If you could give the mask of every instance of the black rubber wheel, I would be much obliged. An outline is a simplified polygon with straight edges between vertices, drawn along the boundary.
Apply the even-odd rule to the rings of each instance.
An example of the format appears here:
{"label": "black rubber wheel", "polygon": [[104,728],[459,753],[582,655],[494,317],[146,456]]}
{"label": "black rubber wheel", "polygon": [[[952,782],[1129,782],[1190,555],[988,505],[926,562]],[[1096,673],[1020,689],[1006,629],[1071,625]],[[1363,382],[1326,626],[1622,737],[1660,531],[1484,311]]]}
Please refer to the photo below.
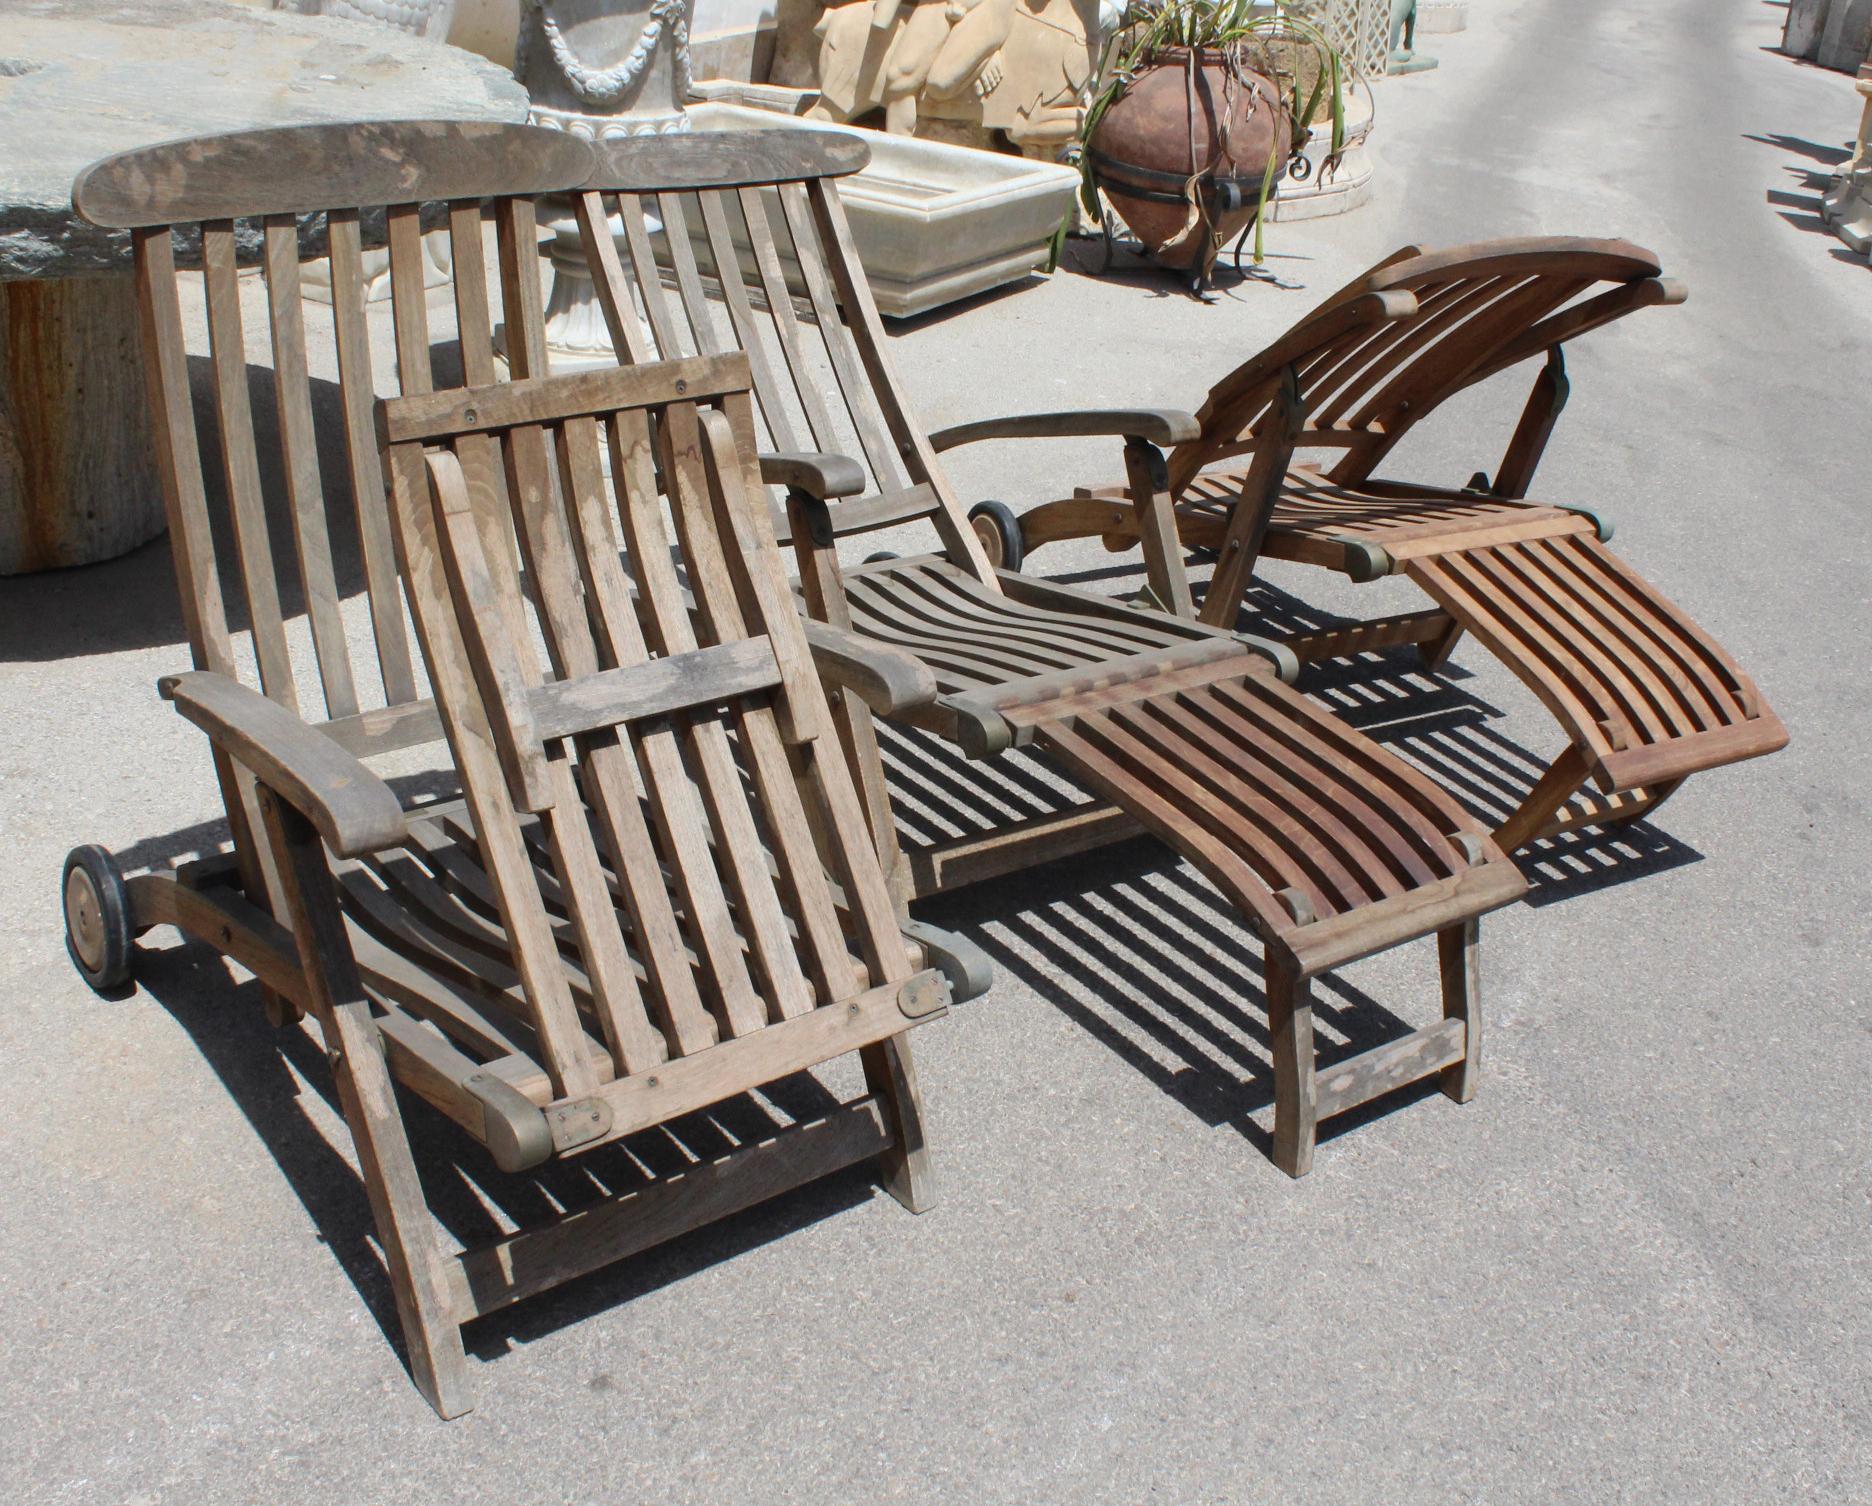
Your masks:
{"label": "black rubber wheel", "polygon": [[1025,556],[1024,538],[1018,517],[1006,504],[996,500],[986,500],[976,504],[969,510],[968,518],[991,564],[998,568],[1016,572],[1021,571]]}
{"label": "black rubber wheel", "polygon": [[67,949],[76,968],[95,991],[108,994],[121,988],[130,979],[133,941],[126,884],[116,861],[107,849],[92,843],[72,849],[64,866],[62,889]]}
{"label": "black rubber wheel", "polygon": [[889,562],[901,557],[893,551],[884,550],[875,552],[865,557],[863,563],[868,565]]}

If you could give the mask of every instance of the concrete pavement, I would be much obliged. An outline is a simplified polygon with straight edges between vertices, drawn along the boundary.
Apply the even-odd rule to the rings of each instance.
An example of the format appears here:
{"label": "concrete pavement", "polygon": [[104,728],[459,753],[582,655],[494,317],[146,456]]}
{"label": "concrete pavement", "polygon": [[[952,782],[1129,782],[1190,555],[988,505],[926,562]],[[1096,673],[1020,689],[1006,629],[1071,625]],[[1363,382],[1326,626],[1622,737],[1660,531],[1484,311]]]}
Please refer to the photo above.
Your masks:
{"label": "concrete pavement", "polygon": [[[1176,862],[1140,846],[953,897],[931,912],[982,939],[1001,966],[995,991],[917,1039],[944,1201],[917,1219],[852,1175],[758,1211],[471,1329],[480,1409],[440,1425],[405,1379],[362,1199],[310,1040],[276,1037],[212,955],[153,934],[142,990],[120,1003],[92,997],[63,958],[55,890],[65,849],[93,839],[144,862],[215,840],[216,799],[199,737],[155,699],[153,679],[185,662],[164,544],[100,568],[0,582],[0,903],[6,1032],[0,1087],[0,1488],[28,1502],[618,1502],[1851,1501],[1872,1499],[1872,1274],[1868,1268],[1868,771],[1866,374],[1872,283],[1804,205],[1858,115],[1849,80],[1774,55],[1783,10],[1754,0],[1477,0],[1468,33],[1425,39],[1441,69],[1379,86],[1379,195],[1351,218],[1272,227],[1273,265],[1301,290],[1246,286],[1199,306],[1157,279],[1063,276],[905,329],[897,353],[930,427],[1004,409],[1157,401],[1193,406],[1210,380],[1394,245],[1532,232],[1622,235],[1654,248],[1692,295],[1585,340],[1540,492],[1608,508],[1624,552],[1731,647],[1793,729],[1793,745],[1769,761],[1693,779],[1650,827],[1539,852],[1535,900],[1485,924],[1487,1064],[1476,1102],[1392,1101],[1323,1142],[1313,1175],[1293,1184],[1264,1159],[1270,1095],[1258,966],[1229,914]],[[1458,781],[1484,810],[1558,746],[1548,718],[1468,644],[1444,681],[1386,664],[1309,683],[1360,722]],[[1363,1041],[1434,1009],[1432,950],[1419,946],[1354,966],[1326,990],[1325,1039]],[[1393,472],[1452,482],[1494,462],[1522,389],[1481,391],[1406,443]],[[1021,502],[1116,467],[1092,445],[981,447],[955,460],[962,490]],[[1346,605],[1323,575],[1270,568],[1263,608]],[[1046,571],[1127,569],[1093,544],[1038,555]]]}

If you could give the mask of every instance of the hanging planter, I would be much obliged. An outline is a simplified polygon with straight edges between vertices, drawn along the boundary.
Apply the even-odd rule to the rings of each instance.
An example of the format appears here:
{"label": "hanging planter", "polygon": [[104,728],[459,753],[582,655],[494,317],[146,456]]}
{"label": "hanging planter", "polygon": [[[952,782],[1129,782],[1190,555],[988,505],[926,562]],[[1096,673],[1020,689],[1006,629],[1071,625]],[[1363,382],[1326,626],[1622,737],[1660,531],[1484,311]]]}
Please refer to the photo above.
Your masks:
{"label": "hanging planter", "polygon": [[1080,138],[1081,200],[1092,223],[1101,224],[1109,206],[1157,261],[1187,276],[1198,288],[1206,282],[1224,245],[1255,226],[1255,262],[1263,260],[1260,221],[1278,181],[1311,134],[1315,117],[1329,115],[1334,154],[1344,145],[1341,57],[1312,25],[1250,0],[1146,0],[1127,9],[1105,53]]}

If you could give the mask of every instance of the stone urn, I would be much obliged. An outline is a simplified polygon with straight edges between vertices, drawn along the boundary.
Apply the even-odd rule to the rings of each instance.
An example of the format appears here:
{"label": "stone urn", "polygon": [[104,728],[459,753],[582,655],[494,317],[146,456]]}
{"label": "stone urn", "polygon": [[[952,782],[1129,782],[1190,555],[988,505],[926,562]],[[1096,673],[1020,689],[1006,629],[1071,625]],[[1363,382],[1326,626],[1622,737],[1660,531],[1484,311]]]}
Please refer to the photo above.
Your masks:
{"label": "stone urn", "polygon": [[1222,247],[1252,224],[1271,159],[1277,180],[1291,156],[1291,123],[1277,87],[1270,79],[1218,50],[1176,48],[1156,54],[1099,119],[1087,148],[1096,184],[1153,258],[1202,282],[1207,277]]}

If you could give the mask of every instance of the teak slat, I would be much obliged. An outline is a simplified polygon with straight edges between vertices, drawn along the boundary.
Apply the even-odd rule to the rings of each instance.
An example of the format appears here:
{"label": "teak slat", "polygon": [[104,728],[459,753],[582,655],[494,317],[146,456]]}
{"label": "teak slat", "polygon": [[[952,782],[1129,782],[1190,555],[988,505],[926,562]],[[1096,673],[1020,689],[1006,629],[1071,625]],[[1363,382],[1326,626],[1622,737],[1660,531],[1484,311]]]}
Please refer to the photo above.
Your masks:
{"label": "teak slat", "polygon": [[297,222],[290,214],[268,218],[264,226],[265,271],[271,343],[274,361],[274,391],[288,500],[291,507],[303,589],[328,716],[341,718],[357,712],[358,706],[332,560],[314,428],[299,277]]}
{"label": "teak slat", "polygon": [[217,417],[219,422],[223,468],[254,649],[264,693],[296,712],[298,700],[285,634],[272,543],[262,491],[248,389],[244,334],[232,222],[218,221],[203,225],[203,266]]}

